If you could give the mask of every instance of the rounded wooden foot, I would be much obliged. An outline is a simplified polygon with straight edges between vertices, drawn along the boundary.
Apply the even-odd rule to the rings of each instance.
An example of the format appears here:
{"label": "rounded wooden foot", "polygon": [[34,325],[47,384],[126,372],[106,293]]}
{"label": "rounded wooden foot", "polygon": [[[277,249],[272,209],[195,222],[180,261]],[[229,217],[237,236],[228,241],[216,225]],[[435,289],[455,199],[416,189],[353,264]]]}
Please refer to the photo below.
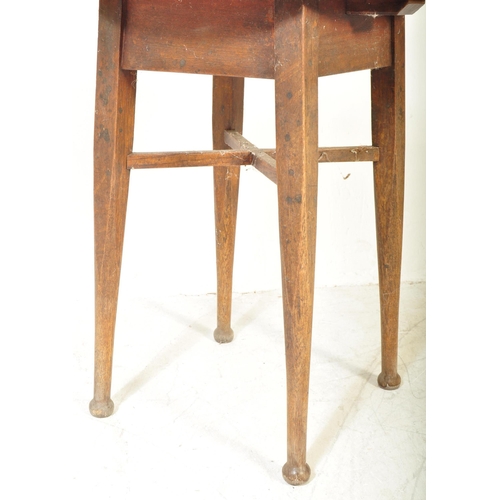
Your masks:
{"label": "rounded wooden foot", "polygon": [[90,413],[95,417],[100,418],[104,418],[109,416],[113,413],[114,407],[114,402],[110,399],[99,401],[97,401],[94,399],[90,402],[89,407]]}
{"label": "rounded wooden foot", "polygon": [[305,483],[309,480],[311,474],[311,470],[308,463],[301,467],[297,467],[291,466],[287,463],[283,467],[282,471],[283,477],[287,483],[296,486],[301,485]]}
{"label": "rounded wooden foot", "polygon": [[401,377],[396,372],[396,376],[390,376],[383,372],[378,376],[378,385],[382,388],[386,390],[394,390],[399,388],[401,384]]}
{"label": "rounded wooden foot", "polygon": [[214,332],[214,336],[215,340],[219,343],[228,343],[232,341],[234,337],[234,333],[232,329],[231,328],[227,329],[224,329],[217,327]]}

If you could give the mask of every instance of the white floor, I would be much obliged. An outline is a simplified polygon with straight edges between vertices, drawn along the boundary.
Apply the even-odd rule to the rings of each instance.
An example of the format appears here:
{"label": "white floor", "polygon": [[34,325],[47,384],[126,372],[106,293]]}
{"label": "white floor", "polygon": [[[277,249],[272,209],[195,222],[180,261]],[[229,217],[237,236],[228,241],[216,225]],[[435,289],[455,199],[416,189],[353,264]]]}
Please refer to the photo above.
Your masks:
{"label": "white floor", "polygon": [[94,419],[87,410],[92,390],[92,335],[81,336],[75,345],[74,360],[77,376],[72,407],[71,456],[66,464],[67,492],[71,498],[134,499],[150,498],[195,499],[370,499],[416,500],[425,498],[425,284],[403,284],[401,302],[399,371],[403,381],[399,391],[383,391],[375,383],[379,370],[379,336],[378,291],[377,286],[322,288],[316,290],[308,433],[308,461],[313,472],[309,484],[293,488],[283,481],[280,470],[286,458],[286,426],[284,349],[280,292],[276,291],[235,295],[233,310],[235,338],[231,344],[219,345],[212,340],[215,317],[215,296],[134,297],[132,291],[122,295],[117,326],[112,397],[115,403],[115,413],[107,419]]}

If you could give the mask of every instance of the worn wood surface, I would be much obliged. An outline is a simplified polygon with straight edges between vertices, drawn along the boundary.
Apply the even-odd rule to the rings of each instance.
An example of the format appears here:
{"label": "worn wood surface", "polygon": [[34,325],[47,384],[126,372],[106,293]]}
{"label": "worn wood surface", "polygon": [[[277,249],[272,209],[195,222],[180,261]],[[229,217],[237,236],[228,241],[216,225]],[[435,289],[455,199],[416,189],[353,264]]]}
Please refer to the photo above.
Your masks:
{"label": "worn wood surface", "polygon": [[207,151],[162,152],[154,153],[132,153],[127,156],[127,168],[131,169],[162,168],[199,167],[204,166],[225,167],[230,166],[251,165],[253,161],[253,156],[251,152],[242,150],[211,150]]}
{"label": "worn wood surface", "polygon": [[[369,146],[350,146],[345,147],[318,147],[318,163],[354,162],[369,162],[378,161],[379,157],[379,150],[377,147]],[[266,153],[274,159],[276,156],[276,149],[263,149],[262,151]]]}
{"label": "worn wood surface", "polygon": [[283,477],[289,483],[295,485],[302,484],[308,480],[311,472],[306,460],[306,438],[314,285],[318,165],[318,11],[318,0],[276,0],[275,6],[276,126],[276,154],[284,319],[287,383],[287,461],[283,467]]}
{"label": "worn wood surface", "polygon": [[[227,343],[233,339],[234,333],[231,327],[232,286],[236,222],[240,173],[240,166],[227,166],[227,168],[214,168],[214,192],[217,272],[217,326],[214,332],[214,339],[220,343]],[[212,116],[213,146],[217,149],[227,149],[224,136],[226,129],[242,131],[243,121],[244,89],[244,78],[213,76],[213,109]]]}
{"label": "worn wood surface", "polygon": [[390,20],[382,17],[378,18],[347,15],[345,11],[345,0],[319,0],[320,15],[319,20],[319,76],[323,76],[368,69],[384,67],[391,65],[390,29]]}
{"label": "worn wood surface", "polygon": [[379,150],[377,147],[369,146],[357,146],[355,147],[341,147],[319,148],[318,151],[318,162],[321,163],[346,162],[369,162],[378,161],[379,157]]}
{"label": "worn wood surface", "polygon": [[[127,0],[127,22],[124,33],[123,54],[123,67],[128,69],[210,74],[244,77],[273,78],[275,74],[273,37],[274,33],[274,0],[199,0],[194,8],[192,2],[180,2],[176,0]],[[390,21],[384,18],[375,19],[356,16],[348,16],[345,11],[345,0],[320,0],[319,5],[319,76],[387,66],[391,64],[390,41]]]}
{"label": "worn wood surface", "polygon": [[258,148],[243,137],[237,131],[225,131],[225,140],[226,144],[233,148],[246,150],[252,152],[253,158],[252,165],[258,170],[275,183],[277,182],[276,175],[276,160]]}
{"label": "worn wood surface", "polygon": [[120,0],[100,0],[99,22],[94,146],[95,286],[95,367],[94,398],[90,404],[90,410],[95,417],[106,417],[113,412],[113,404],[110,397],[114,334],[115,326],[129,180],[129,172],[126,168],[126,157],[132,151],[135,104],[135,90],[136,72],[120,70],[120,48],[122,17]]}
{"label": "worn wood surface", "polygon": [[175,0],[128,0],[128,20],[124,34],[124,51],[123,66],[132,69],[167,71],[233,76],[260,76],[272,78],[273,74],[273,2],[269,0],[200,0],[195,3]]}
{"label": "worn wood surface", "polygon": [[[200,151],[167,152],[145,153],[130,153],[127,157],[127,169],[167,168],[198,167],[208,166],[221,167],[247,165],[256,165],[256,156],[262,153],[274,159],[276,155],[276,149],[261,149],[246,141],[250,149],[212,150]],[[346,162],[368,162],[379,161],[379,151],[377,147],[369,146],[350,146],[345,147],[323,147],[318,149],[318,163]],[[233,142],[229,139],[225,143],[232,147],[237,147],[238,142]],[[272,180],[276,183],[276,173],[270,173]],[[272,162],[267,162],[269,167]],[[225,131],[230,133],[235,131]]]}
{"label": "worn wood surface", "polygon": [[372,135],[373,144],[379,146],[380,158],[374,165],[375,208],[376,216],[379,279],[381,316],[382,362],[382,371],[378,379],[379,385],[387,389],[394,389],[400,386],[401,380],[397,370],[399,306],[402,249],[405,148],[405,70],[404,17],[396,17],[391,20],[394,24],[393,47],[394,63],[392,67],[372,71],[371,79],[372,111]]}

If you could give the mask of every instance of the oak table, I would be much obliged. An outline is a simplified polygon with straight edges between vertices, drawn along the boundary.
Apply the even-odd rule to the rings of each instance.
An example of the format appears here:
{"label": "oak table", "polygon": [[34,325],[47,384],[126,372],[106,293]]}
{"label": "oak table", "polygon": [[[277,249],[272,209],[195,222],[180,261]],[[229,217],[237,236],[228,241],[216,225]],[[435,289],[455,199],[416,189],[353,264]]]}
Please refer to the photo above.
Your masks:
{"label": "oak table", "polygon": [[[287,461],[282,470],[286,481],[294,485],[305,483],[311,475],[306,460],[306,436],[315,262],[318,162],[351,161],[373,161],[381,316],[382,364],[378,382],[383,389],[397,389],[401,381],[397,371],[398,326],[402,239],[405,140],[405,15],[413,13],[425,3],[421,0],[100,0],[98,42],[94,157],[95,242],[95,385],[90,410],[95,417],[107,417],[114,411],[110,395],[113,346],[130,169],[213,165],[214,180],[217,271],[217,326],[214,333],[215,340],[223,344],[234,339],[231,324],[232,275],[240,165],[253,165],[277,185],[281,255],[287,382]],[[146,153],[132,152],[137,70],[208,74],[213,75],[213,151]],[[318,76],[371,69],[372,146],[318,149]],[[263,150],[248,142],[242,135],[244,77],[275,79],[276,107],[276,150]]]}

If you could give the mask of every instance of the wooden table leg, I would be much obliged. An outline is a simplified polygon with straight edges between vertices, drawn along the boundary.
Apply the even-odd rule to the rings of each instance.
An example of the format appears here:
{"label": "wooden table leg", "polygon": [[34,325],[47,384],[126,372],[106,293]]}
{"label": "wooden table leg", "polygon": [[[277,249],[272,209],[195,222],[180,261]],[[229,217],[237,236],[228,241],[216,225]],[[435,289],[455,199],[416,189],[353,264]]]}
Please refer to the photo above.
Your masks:
{"label": "wooden table leg", "polygon": [[[233,340],[234,335],[231,325],[232,283],[237,209],[240,172],[240,166],[233,167],[214,167],[214,188],[216,235],[217,283],[217,327],[214,332],[214,339],[220,343],[226,343]],[[213,149],[229,149],[224,140],[224,130],[235,130],[242,133],[243,114],[244,78],[214,76],[213,81]]]}
{"label": "wooden table leg", "polygon": [[100,0],[99,29],[94,152],[94,194],[95,236],[95,375],[94,398],[90,403],[90,412],[97,417],[107,417],[113,413],[113,403],[110,398],[113,346],[126,210],[129,181],[129,172],[126,167],[126,157],[132,150],[135,104],[135,91],[136,71],[121,71],[120,66],[121,18],[121,0]]}
{"label": "wooden table leg", "polygon": [[306,440],[314,281],[316,230],[318,158],[318,17],[318,0],[275,0],[275,24],[276,112],[277,146],[276,153],[282,274],[287,382],[287,461],[283,468],[283,475],[286,481],[293,485],[303,484],[309,479],[311,471],[306,461]]}
{"label": "wooden table leg", "polygon": [[380,295],[381,313],[382,351],[382,371],[378,378],[379,385],[386,389],[397,389],[402,381],[397,371],[399,302],[401,271],[404,187],[405,140],[405,70],[404,17],[393,17],[393,66],[372,71],[372,125],[373,145],[380,148],[380,160],[374,163],[374,179]]}

